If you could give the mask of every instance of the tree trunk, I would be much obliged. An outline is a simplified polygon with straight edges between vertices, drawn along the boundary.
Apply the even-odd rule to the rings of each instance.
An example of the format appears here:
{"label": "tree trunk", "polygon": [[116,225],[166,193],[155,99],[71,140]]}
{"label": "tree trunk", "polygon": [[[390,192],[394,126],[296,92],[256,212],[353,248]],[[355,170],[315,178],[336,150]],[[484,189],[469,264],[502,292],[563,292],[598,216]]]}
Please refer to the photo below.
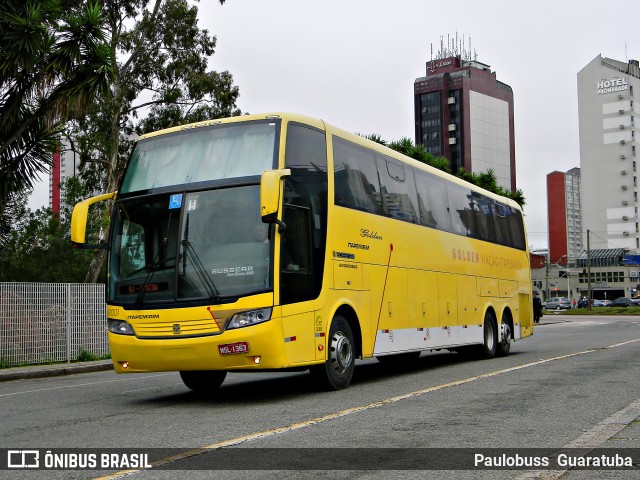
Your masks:
{"label": "tree trunk", "polygon": [[85,283],[97,283],[98,277],[102,266],[106,258],[107,250],[99,250],[96,251],[88,269],[85,279]]}

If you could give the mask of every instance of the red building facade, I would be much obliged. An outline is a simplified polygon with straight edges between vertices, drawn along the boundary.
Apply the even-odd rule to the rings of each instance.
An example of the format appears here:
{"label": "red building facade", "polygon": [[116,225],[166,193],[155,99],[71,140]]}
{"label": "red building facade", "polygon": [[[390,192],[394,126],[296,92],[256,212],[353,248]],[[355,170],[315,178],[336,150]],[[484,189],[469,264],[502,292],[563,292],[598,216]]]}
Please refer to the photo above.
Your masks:
{"label": "red building facade", "polygon": [[565,173],[556,171],[547,175],[547,197],[548,219],[548,235],[549,257],[550,263],[566,264],[568,252],[567,245],[567,212],[565,183]]}

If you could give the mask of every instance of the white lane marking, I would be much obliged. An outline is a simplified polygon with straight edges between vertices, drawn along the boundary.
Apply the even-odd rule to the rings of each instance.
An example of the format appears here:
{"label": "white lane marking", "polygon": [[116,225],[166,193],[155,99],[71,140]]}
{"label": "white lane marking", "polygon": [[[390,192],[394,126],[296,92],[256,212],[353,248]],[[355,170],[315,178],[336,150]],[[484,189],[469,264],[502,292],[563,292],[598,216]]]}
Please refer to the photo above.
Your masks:
{"label": "white lane marking", "polygon": [[[637,418],[640,416],[640,399],[637,399],[619,411],[614,413],[563,447],[561,448],[570,448],[585,449],[589,451],[601,445],[626,427]],[[565,474],[569,469],[551,470],[545,471],[537,470],[528,472],[518,476],[513,480],[556,480]],[[617,346],[626,344],[631,342],[626,342]],[[605,347],[612,348],[616,346]]]}
{"label": "white lane marking", "polygon": [[555,327],[561,327],[582,326],[608,325],[611,326],[612,324],[611,322],[593,321],[568,321],[564,322],[551,324]]}
{"label": "white lane marking", "polygon": [[[541,360],[475,376],[419,390],[372,403],[343,410],[313,419],[243,436],[211,444],[178,454],[160,459],[150,464],[155,467],[205,453],[210,450],[233,446],[297,430],[305,428],[359,412],[381,407],[414,397],[465,384],[481,379],[488,378],[507,373],[548,363],[596,352],[606,348],[612,348],[640,341],[639,338],[622,343],[600,348],[592,349]],[[137,469],[119,471],[106,476],[98,477],[94,480],[114,480],[135,474],[143,470]]]}

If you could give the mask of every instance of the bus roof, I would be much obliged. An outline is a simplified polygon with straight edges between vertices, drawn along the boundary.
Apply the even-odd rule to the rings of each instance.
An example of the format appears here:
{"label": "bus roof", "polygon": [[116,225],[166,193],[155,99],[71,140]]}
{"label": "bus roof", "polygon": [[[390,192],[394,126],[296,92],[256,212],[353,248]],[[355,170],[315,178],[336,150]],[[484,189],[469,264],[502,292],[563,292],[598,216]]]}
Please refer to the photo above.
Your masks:
{"label": "bus roof", "polygon": [[169,128],[141,135],[135,140],[137,141],[189,129],[216,125],[268,119],[281,119],[288,122],[292,121],[307,124],[330,133],[334,134],[381,153],[402,161],[407,164],[441,177],[448,181],[482,193],[487,196],[522,211],[520,205],[512,199],[498,195],[441,170],[414,159],[383,145],[351,132],[336,127],[320,119],[300,114],[288,112],[271,112],[267,113],[246,115],[201,121]]}

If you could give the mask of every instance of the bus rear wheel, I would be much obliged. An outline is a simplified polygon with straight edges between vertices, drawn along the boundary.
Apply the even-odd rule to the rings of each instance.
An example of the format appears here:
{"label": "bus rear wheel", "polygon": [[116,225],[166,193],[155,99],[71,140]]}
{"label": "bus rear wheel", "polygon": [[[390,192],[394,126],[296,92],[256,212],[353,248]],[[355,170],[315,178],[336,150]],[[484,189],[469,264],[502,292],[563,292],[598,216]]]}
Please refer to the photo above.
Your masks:
{"label": "bus rear wheel", "polygon": [[213,393],[218,389],[225,379],[227,372],[225,371],[179,371],[180,375],[183,382],[188,388],[196,392],[203,393]]}
{"label": "bus rear wheel", "polygon": [[328,348],[328,356],[327,360],[324,364],[315,366],[311,368],[311,373],[319,384],[324,388],[330,390],[338,390],[343,389],[349,386],[354,372],[355,364],[355,347],[353,334],[349,324],[343,316],[336,315],[333,320],[329,331]]}
{"label": "bus rear wheel", "polygon": [[510,349],[512,336],[512,332],[511,323],[508,317],[503,316],[501,327],[501,339],[499,343],[497,343],[496,350],[497,356],[506,356],[510,353]]}
{"label": "bus rear wheel", "polygon": [[494,358],[496,355],[498,340],[497,323],[495,317],[491,312],[487,312],[485,315],[483,330],[483,344],[479,346],[478,352],[480,357],[487,359]]}

